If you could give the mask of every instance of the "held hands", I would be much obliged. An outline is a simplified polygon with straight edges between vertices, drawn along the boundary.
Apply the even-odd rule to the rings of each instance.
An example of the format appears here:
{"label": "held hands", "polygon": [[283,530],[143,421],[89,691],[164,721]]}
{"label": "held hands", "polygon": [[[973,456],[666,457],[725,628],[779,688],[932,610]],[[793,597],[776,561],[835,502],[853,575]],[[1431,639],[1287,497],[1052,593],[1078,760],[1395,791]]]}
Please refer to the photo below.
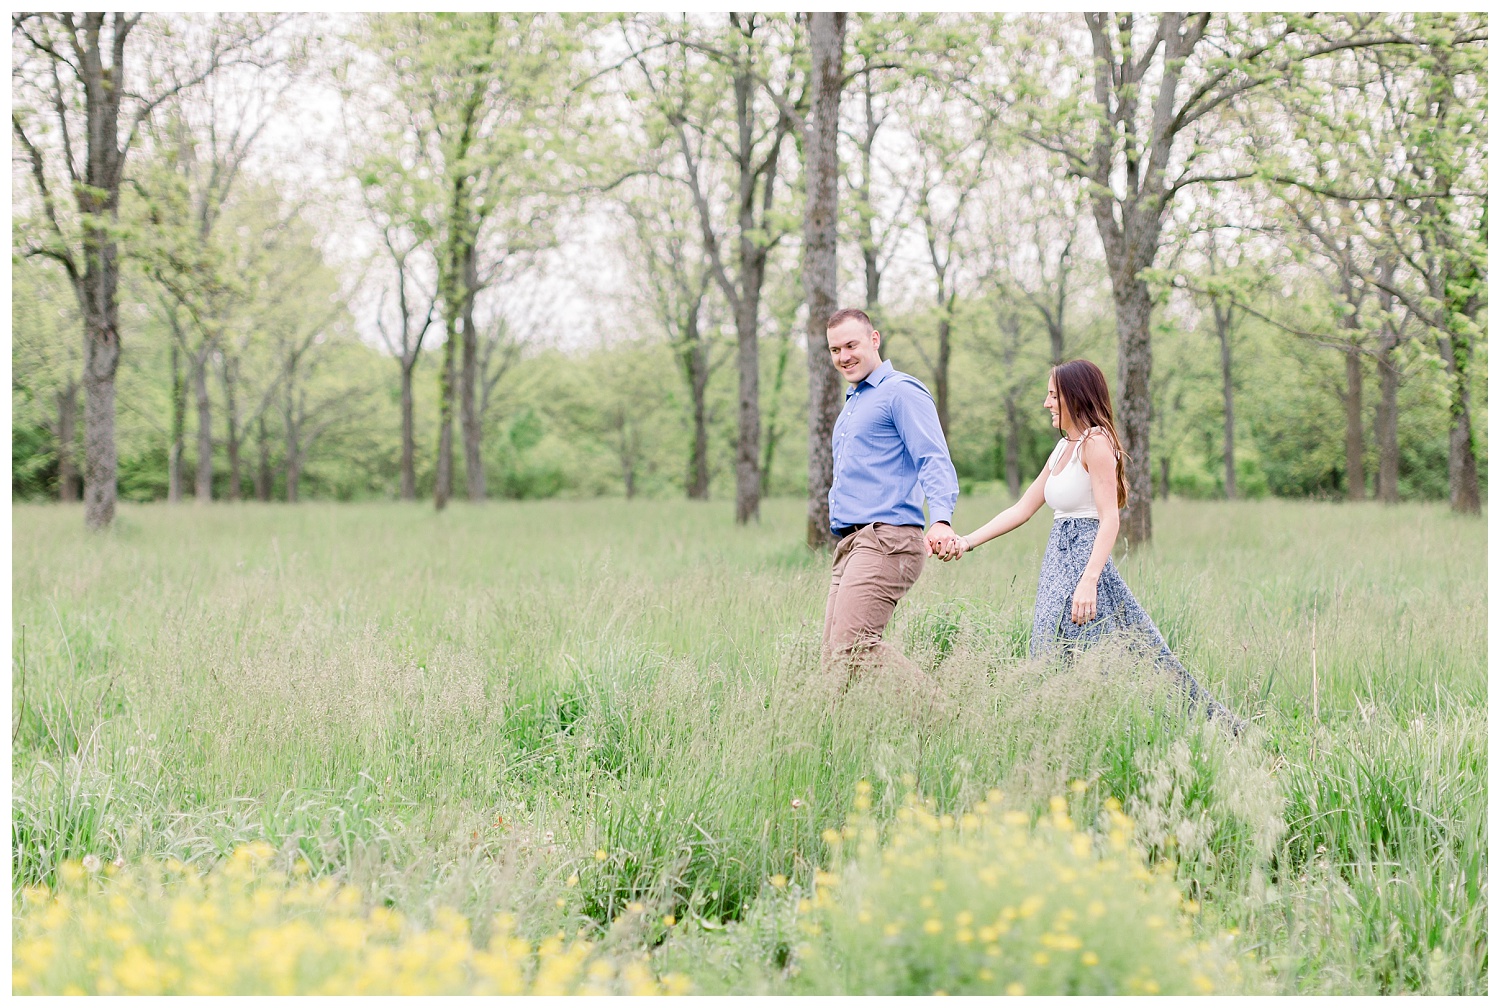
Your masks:
{"label": "held hands", "polygon": [[972,548],[965,536],[952,535],[945,544],[938,546],[929,546],[931,554],[937,556],[945,562],[958,559]]}
{"label": "held hands", "polygon": [[935,522],[928,531],[925,540],[928,556],[936,555],[945,560],[949,559],[948,553],[951,552],[957,539],[950,525],[945,522]]}
{"label": "held hands", "polygon": [[1073,596],[1071,614],[1071,621],[1078,625],[1083,625],[1097,616],[1097,593],[1098,577],[1090,575],[1086,572],[1080,580]]}

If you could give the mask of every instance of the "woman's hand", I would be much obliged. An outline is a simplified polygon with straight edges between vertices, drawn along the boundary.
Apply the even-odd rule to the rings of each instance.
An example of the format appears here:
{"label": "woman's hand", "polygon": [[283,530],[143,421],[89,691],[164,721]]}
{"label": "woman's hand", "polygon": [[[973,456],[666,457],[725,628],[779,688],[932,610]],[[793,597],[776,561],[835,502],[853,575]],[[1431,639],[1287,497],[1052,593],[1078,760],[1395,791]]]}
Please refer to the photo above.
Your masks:
{"label": "woman's hand", "polygon": [[938,552],[939,557],[944,561],[960,559],[963,554],[971,549],[968,539],[963,536],[954,536]]}
{"label": "woman's hand", "polygon": [[1078,625],[1082,625],[1097,617],[1097,595],[1098,577],[1085,572],[1074,593],[1072,602],[1071,621]]}

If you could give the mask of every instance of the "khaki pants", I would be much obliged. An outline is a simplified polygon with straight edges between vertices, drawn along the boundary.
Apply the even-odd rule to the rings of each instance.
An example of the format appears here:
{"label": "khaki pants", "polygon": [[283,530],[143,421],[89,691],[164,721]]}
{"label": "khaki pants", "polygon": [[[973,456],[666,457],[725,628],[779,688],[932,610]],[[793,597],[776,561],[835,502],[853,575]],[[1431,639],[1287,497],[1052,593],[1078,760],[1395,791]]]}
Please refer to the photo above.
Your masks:
{"label": "khaki pants", "polygon": [[846,674],[877,664],[897,665],[909,673],[921,674],[911,662],[883,640],[883,633],[896,605],[921,575],[926,560],[925,533],[921,528],[874,523],[844,537],[837,545],[825,616],[823,651],[826,665],[841,665]]}

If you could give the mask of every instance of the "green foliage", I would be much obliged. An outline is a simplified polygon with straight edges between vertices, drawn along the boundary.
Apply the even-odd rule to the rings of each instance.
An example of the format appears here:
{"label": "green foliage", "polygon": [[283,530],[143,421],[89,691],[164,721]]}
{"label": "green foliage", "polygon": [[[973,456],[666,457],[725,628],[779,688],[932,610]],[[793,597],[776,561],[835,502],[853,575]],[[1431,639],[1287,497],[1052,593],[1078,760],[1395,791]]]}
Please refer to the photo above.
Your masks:
{"label": "green foliage", "polygon": [[58,467],[52,432],[39,423],[12,423],[12,491],[14,499],[23,500],[44,498],[54,494]]}

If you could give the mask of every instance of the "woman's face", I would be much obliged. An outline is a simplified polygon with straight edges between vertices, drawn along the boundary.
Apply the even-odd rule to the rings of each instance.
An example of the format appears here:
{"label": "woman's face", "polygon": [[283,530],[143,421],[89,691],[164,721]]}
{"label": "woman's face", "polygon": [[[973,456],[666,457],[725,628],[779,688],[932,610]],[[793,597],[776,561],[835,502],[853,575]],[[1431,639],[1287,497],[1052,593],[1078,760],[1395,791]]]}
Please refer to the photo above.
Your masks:
{"label": "woman's face", "polygon": [[1046,398],[1044,404],[1045,408],[1050,412],[1052,426],[1060,430],[1064,429],[1066,422],[1066,417],[1062,402],[1056,390],[1055,379],[1049,375]]}

